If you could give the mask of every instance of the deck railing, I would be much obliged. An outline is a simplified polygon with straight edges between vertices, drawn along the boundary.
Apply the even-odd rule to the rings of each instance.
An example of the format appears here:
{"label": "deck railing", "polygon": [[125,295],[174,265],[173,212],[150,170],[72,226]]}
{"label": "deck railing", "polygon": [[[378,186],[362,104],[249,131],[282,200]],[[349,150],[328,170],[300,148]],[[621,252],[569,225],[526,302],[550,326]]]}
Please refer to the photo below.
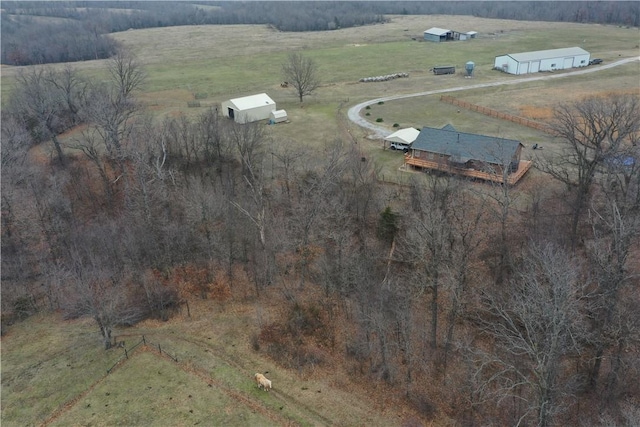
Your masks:
{"label": "deck railing", "polygon": [[[439,162],[426,160],[413,157],[410,152],[405,155],[405,167],[409,166],[440,171],[493,182],[504,183],[503,175],[498,173],[490,173],[473,169],[455,167],[447,162]],[[508,175],[507,180],[509,185],[513,185],[517,183],[532,166],[532,161],[521,160],[516,171]]]}

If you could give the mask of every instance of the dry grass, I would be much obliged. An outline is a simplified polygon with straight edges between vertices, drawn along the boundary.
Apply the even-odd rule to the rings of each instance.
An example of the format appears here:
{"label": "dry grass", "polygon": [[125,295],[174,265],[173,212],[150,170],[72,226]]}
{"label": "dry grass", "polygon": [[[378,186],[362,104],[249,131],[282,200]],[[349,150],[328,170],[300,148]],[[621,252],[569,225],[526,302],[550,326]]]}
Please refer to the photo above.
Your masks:
{"label": "dry grass", "polygon": [[[507,52],[580,45],[606,61],[638,54],[638,29],[576,24],[495,20],[456,16],[397,16],[388,24],[316,33],[282,33],[258,26],[179,27],[122,32],[113,36],[135,51],[149,73],[149,83],[141,97],[156,117],[199,114],[204,108],[231,97],[258,91],[269,93],[288,114],[291,122],[266,128],[274,144],[292,144],[319,150],[337,137],[353,136],[361,153],[376,163],[387,180],[401,180],[402,155],[381,149],[380,141],[369,140],[364,130],[344,123],[347,107],[364,100],[401,93],[409,93],[510,78],[490,70],[495,55]],[[115,353],[102,351],[97,330],[91,321],[64,322],[55,316],[39,316],[12,327],[2,341],[2,425],[32,425],[41,423],[66,402],[82,397],[57,419],[58,425],[135,423],[156,416],[172,425],[209,424],[218,415],[232,425],[261,425],[279,417],[304,425],[397,425],[410,414],[387,388],[354,383],[345,367],[337,361],[335,367],[294,373],[278,367],[276,363],[251,349],[250,341],[261,325],[278,317],[283,302],[279,288],[271,287],[265,299],[272,305],[258,306],[252,299],[253,289],[241,280],[230,287],[235,302],[222,305],[208,301],[190,301],[191,318],[184,312],[167,322],[149,321],[118,333],[134,336],[148,335],[179,357],[181,370],[153,354],[139,355],[107,379],[101,380]],[[453,95],[477,104],[538,119],[548,119],[551,107],[559,101],[616,91],[638,93],[640,66],[636,63],[592,75],[523,85],[461,92]],[[371,119],[381,117],[387,126],[440,126],[450,123],[460,130],[517,139],[525,143],[552,146],[555,142],[541,132],[456,108],[435,96],[408,99],[372,106]],[[280,87],[279,65],[287,52],[296,49],[318,60],[324,85],[300,107],[291,91]],[[433,26],[480,32],[478,40],[442,45],[418,42],[424,30]],[[434,76],[427,70],[437,62],[461,64],[474,59],[478,67],[473,83],[457,76]],[[277,393],[257,393],[250,377],[255,371],[269,371]],[[357,84],[358,77],[409,71],[411,77],[379,84]],[[90,76],[102,75],[105,61],[89,61],[73,65]],[[17,67],[2,67],[2,95],[9,93]],[[533,183],[542,185],[538,171],[532,171],[517,187],[528,193]],[[266,409],[259,414],[236,407],[242,399]],[[200,108],[186,108],[195,93],[208,93]],[[128,413],[133,402],[142,409],[140,414]],[[220,391],[208,388],[207,378],[220,385]],[[136,387],[149,381],[154,393]],[[177,405],[165,404],[173,395]],[[433,424],[445,425],[448,421],[442,418]]]}
{"label": "dry grass", "polygon": [[[276,318],[283,304],[281,289],[269,288],[266,297],[273,305],[261,305],[242,298],[249,289],[242,289],[249,284],[235,282],[235,294],[239,300],[222,306],[203,300],[190,300],[190,318],[185,310],[167,322],[148,321],[116,333],[118,340],[125,340],[129,348],[144,334],[148,343],[160,344],[163,350],[178,358],[178,364],[152,351],[137,351],[109,376],[104,374],[122,354],[122,349],[102,350],[97,329],[92,321],[64,322],[54,316],[37,316],[13,327],[2,340],[2,424],[8,426],[46,424],[54,425],[193,425],[198,422],[202,425],[352,425],[384,426],[395,425],[410,413],[401,406],[393,395],[377,386],[363,389],[338,364],[300,372],[287,371],[251,347],[250,338],[262,324]],[[274,385],[274,392],[266,393],[256,389],[252,376],[253,372],[266,372]]]}

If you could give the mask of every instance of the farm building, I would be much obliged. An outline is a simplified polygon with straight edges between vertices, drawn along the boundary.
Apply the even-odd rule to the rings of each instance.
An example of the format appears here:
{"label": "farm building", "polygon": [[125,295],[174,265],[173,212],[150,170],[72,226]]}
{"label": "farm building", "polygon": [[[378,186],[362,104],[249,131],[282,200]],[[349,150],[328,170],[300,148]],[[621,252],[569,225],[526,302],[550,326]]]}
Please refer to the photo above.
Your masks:
{"label": "farm building", "polygon": [[562,70],[577,67],[584,67],[589,65],[590,53],[579,47],[573,47],[569,48],[554,49],[502,55],[495,57],[494,68],[510,74],[523,74],[547,71]]}
{"label": "farm building", "polygon": [[401,129],[391,134],[384,138],[385,146],[388,142],[390,148],[399,149],[408,149],[417,137],[419,133],[418,129],[412,128],[404,128],[406,129]]}
{"label": "farm building", "polygon": [[416,138],[405,157],[405,166],[422,169],[433,170],[490,181],[499,182],[504,182],[505,173],[509,184],[515,184],[531,166],[531,161],[522,161],[520,157],[523,146],[519,141],[456,131],[450,124],[441,129],[424,127]]}
{"label": "farm building", "polygon": [[428,41],[439,42],[459,40],[467,40],[472,38],[476,38],[477,32],[473,31],[465,32],[465,33],[452,30],[434,27],[424,31],[424,40]]}
{"label": "farm building", "polygon": [[238,123],[245,123],[269,119],[271,112],[276,110],[276,103],[265,93],[233,99],[226,101],[221,104],[222,113],[225,117],[229,117]]}
{"label": "farm building", "polygon": [[289,119],[288,118],[286,110],[275,110],[270,112],[270,118],[269,122],[273,124],[278,123],[285,122]]}

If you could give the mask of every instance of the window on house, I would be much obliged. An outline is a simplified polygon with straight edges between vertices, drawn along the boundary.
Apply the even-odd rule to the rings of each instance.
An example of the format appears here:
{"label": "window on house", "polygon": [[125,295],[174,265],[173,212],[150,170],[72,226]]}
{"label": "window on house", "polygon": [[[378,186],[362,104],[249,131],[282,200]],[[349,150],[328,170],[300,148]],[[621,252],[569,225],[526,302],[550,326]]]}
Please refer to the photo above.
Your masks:
{"label": "window on house", "polygon": [[550,67],[556,67],[556,64],[554,63],[550,65],[552,66]]}

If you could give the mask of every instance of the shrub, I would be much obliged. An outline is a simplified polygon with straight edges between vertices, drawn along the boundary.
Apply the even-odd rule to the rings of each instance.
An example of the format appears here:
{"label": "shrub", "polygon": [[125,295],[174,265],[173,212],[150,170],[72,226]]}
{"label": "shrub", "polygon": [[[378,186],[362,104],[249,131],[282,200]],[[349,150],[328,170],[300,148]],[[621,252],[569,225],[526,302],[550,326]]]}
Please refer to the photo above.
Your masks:
{"label": "shrub", "polygon": [[199,101],[188,101],[187,104],[189,108],[191,108],[200,107],[201,105]]}
{"label": "shrub", "polygon": [[383,119],[382,118],[378,118],[377,117],[376,122],[383,122]]}
{"label": "shrub", "polygon": [[369,116],[370,116],[370,113],[368,112],[364,115]]}
{"label": "shrub", "polygon": [[394,123],[393,126],[395,128],[399,127],[401,126],[397,123]]}
{"label": "shrub", "polygon": [[380,101],[379,100],[378,105],[383,105],[384,103],[384,101]]}
{"label": "shrub", "polygon": [[371,105],[370,107],[369,105],[365,107],[365,109],[370,110],[371,109]]}

